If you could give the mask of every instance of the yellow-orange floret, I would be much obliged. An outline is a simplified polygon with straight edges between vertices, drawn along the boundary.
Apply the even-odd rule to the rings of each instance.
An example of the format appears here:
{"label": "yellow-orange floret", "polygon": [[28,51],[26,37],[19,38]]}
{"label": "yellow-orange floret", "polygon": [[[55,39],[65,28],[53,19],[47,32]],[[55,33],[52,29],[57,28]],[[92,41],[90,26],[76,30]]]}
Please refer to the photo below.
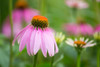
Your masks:
{"label": "yellow-orange floret", "polygon": [[74,45],[75,44],[78,46],[83,46],[87,44],[83,41],[79,41],[81,40],[77,41],[74,41]]}

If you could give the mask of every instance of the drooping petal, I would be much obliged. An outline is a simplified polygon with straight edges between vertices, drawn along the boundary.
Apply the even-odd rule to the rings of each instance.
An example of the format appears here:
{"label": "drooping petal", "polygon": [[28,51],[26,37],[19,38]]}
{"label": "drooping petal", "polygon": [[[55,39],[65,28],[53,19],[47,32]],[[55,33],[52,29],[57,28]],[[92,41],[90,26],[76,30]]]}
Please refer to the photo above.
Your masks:
{"label": "drooping petal", "polygon": [[31,35],[30,44],[30,49],[32,56],[34,52],[33,53],[34,49],[34,45],[36,32],[36,30],[35,28]]}
{"label": "drooping petal", "polygon": [[45,42],[46,41],[42,38],[44,38],[43,35],[43,30],[41,34],[42,40],[41,49],[44,56],[47,57],[47,50]]}
{"label": "drooping petal", "polygon": [[30,56],[30,40],[33,29],[34,28],[30,28],[30,30],[28,34],[27,35],[26,48],[27,46],[27,52]]}
{"label": "drooping petal", "polygon": [[50,56],[54,56],[54,43],[51,37],[49,36],[51,35],[47,35],[49,34],[45,31],[44,30],[43,35],[44,39],[43,37],[45,45],[47,49]]}
{"label": "drooping petal", "polygon": [[16,35],[13,41],[12,45],[14,45],[15,42],[18,37],[20,37],[20,35],[23,35],[25,31],[29,28],[29,25],[26,27],[20,32]]}
{"label": "drooping petal", "polygon": [[58,47],[56,41],[54,40],[55,49],[55,53],[58,53],[59,49],[58,51]]}
{"label": "drooping petal", "polygon": [[30,36],[31,29],[29,27],[24,34],[21,40],[19,47],[19,51],[22,51],[25,45],[28,40],[29,34]]}
{"label": "drooping petal", "polygon": [[39,51],[41,43],[41,31],[38,29],[36,32],[34,44],[34,54],[35,54]]}
{"label": "drooping petal", "polygon": [[55,53],[58,53],[59,50],[58,49],[57,44],[55,40],[54,36],[52,32],[53,31],[49,29],[48,34],[50,34],[50,35],[53,40],[55,49]]}

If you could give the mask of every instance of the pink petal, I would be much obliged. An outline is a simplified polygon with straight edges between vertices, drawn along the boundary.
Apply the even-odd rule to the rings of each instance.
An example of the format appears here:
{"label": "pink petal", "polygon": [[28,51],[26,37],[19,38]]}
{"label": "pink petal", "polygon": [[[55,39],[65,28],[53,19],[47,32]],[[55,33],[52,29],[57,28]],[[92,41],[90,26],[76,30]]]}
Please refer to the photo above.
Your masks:
{"label": "pink petal", "polygon": [[31,35],[30,45],[30,49],[32,55],[33,54],[34,48],[35,37],[36,33],[36,29],[35,28]]}
{"label": "pink petal", "polygon": [[55,40],[54,36],[50,29],[49,30],[48,34],[50,34],[52,39],[53,39],[54,44],[55,48],[55,53],[58,53],[59,50],[58,49],[57,44]]}
{"label": "pink petal", "polygon": [[28,37],[26,43],[27,48],[27,52],[30,56],[30,40],[33,29],[34,28],[31,28],[28,35],[26,36]]}
{"label": "pink petal", "polygon": [[38,29],[36,32],[34,44],[34,54],[35,54],[39,51],[41,43],[41,31]]}
{"label": "pink petal", "polygon": [[18,37],[20,37],[20,35],[23,35],[25,31],[29,28],[30,25],[29,25],[26,27],[20,32],[16,35],[13,41],[12,45],[14,45],[15,42]]}
{"label": "pink petal", "polygon": [[51,37],[48,33],[44,31],[43,34],[44,39],[43,37],[44,41],[44,42],[47,49],[50,56],[54,56],[54,43]]}
{"label": "pink petal", "polygon": [[30,30],[31,26],[29,29],[27,29],[22,38],[19,46],[19,51],[22,51],[24,47],[28,40],[28,38],[31,32],[31,28]]}
{"label": "pink petal", "polygon": [[43,31],[42,34],[42,42],[41,49],[44,56],[47,57],[47,51],[45,41],[43,35]]}

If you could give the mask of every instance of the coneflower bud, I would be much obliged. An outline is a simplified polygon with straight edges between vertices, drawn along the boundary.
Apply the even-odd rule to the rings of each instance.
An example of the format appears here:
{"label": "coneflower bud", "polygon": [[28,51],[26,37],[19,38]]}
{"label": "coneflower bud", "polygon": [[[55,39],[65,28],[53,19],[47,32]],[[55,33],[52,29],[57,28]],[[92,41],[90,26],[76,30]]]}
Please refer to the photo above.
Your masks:
{"label": "coneflower bud", "polygon": [[55,35],[55,39],[58,45],[59,43],[60,45],[61,41],[62,43],[65,38],[65,35],[61,32],[57,32]]}
{"label": "coneflower bud", "polygon": [[94,38],[97,40],[100,40],[100,32],[95,32],[94,34]]}

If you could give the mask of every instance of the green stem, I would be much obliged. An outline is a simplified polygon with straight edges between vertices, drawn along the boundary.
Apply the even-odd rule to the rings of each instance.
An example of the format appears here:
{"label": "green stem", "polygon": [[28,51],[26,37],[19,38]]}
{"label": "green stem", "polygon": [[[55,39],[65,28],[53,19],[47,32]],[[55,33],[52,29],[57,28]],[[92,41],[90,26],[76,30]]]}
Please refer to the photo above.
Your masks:
{"label": "green stem", "polygon": [[34,54],[34,62],[33,67],[36,67],[37,62],[38,52],[35,56]]}
{"label": "green stem", "polygon": [[43,16],[45,16],[46,11],[45,6],[46,8],[45,4],[45,0],[41,0],[41,5],[40,14]]}
{"label": "green stem", "polygon": [[98,2],[95,1],[97,0],[94,0],[93,3],[94,3],[94,7],[96,16],[97,24],[98,22],[99,24],[100,20],[99,17],[100,19],[99,14],[99,6]]}
{"label": "green stem", "polygon": [[81,61],[80,63],[81,58],[81,54],[79,53],[78,52],[77,61],[77,67],[80,67],[80,65]]}
{"label": "green stem", "polygon": [[9,67],[12,67],[12,63],[13,57],[12,59],[13,55],[12,47],[13,35],[13,27],[12,14],[12,0],[9,0],[9,12],[10,22],[11,30],[11,34],[10,47],[10,60]]}
{"label": "green stem", "polygon": [[54,55],[51,59],[51,67],[53,67],[54,59]]}
{"label": "green stem", "polygon": [[100,49],[98,47],[97,52],[97,67],[100,67],[100,60],[99,62],[100,58],[100,56],[99,52],[100,54]]}

